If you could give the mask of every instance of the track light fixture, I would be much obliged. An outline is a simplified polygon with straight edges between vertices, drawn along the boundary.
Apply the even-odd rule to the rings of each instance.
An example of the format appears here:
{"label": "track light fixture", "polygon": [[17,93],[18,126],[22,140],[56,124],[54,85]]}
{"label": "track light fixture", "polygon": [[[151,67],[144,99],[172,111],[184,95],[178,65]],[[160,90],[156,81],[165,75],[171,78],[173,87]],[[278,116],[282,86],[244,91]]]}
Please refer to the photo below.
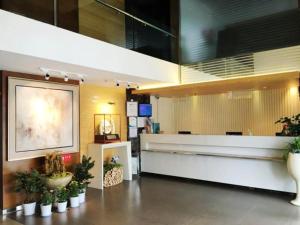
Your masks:
{"label": "track light fixture", "polygon": [[69,78],[68,75],[65,75],[64,77],[64,81],[67,82],[68,82]]}
{"label": "track light fixture", "polygon": [[82,77],[79,82],[81,83],[79,84],[83,84],[84,83],[84,79]]}
{"label": "track light fixture", "polygon": [[49,80],[50,78],[50,77],[49,73],[46,73],[45,78],[45,80]]}
{"label": "track light fixture", "polygon": [[116,86],[119,87],[120,86],[120,82],[118,81],[116,81]]}
{"label": "track light fixture", "polygon": [[127,88],[129,89],[131,87],[130,83],[127,83]]}

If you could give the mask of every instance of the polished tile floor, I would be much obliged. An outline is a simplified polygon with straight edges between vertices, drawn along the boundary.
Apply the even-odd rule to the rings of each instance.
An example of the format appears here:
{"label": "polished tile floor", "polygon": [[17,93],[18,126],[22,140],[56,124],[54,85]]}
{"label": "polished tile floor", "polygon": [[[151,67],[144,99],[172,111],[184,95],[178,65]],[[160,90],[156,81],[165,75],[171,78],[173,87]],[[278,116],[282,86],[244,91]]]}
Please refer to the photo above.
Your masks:
{"label": "polished tile floor", "polygon": [[[35,225],[48,225],[52,224],[59,225],[69,224],[76,225],[300,225],[300,209],[289,204],[289,201],[293,196],[287,194],[266,192],[210,183],[198,182],[171,178],[147,176],[144,176],[131,182],[125,182],[117,186],[105,189],[104,192],[93,189],[89,189],[87,202],[79,208],[73,209],[69,209],[67,213],[58,214],[54,213],[50,218],[42,218],[38,216],[25,217],[20,214],[16,214],[9,215],[9,218],[22,224]],[[4,223],[6,225],[13,225],[18,223]]]}

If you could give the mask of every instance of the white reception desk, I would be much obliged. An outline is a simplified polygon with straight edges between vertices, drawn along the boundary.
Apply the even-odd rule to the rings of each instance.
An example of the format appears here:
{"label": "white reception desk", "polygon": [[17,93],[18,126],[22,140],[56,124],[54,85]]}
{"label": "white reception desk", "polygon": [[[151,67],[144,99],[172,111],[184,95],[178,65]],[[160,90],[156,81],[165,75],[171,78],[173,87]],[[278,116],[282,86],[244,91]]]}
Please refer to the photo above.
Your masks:
{"label": "white reception desk", "polygon": [[146,172],[173,176],[203,180],[245,186],[287,192],[296,192],[295,184],[289,175],[286,168],[286,164],[282,159],[283,150],[292,138],[288,137],[247,136],[200,135],[154,134],[141,134],[141,171]]}

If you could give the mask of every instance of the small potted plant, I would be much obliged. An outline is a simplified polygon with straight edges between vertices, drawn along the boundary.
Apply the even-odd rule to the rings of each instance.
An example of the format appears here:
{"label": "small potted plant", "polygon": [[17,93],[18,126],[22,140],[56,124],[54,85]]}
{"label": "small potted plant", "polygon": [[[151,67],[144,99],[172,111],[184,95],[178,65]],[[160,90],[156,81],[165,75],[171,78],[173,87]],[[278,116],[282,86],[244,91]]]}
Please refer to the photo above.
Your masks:
{"label": "small potted plant", "polygon": [[51,215],[52,213],[52,205],[54,198],[52,191],[44,190],[41,196],[41,206],[40,204],[41,210],[41,216],[43,217],[47,217]]}
{"label": "small potted plant", "polygon": [[90,182],[88,181],[91,179],[95,177],[88,171],[94,167],[95,161],[92,161],[91,157],[86,157],[88,156],[83,155],[81,163],[80,163],[75,166],[74,175],[75,180],[78,182],[80,191],[80,203],[81,203],[85,202],[86,188]]}
{"label": "small potted plant", "polygon": [[70,200],[70,204],[71,208],[75,208],[79,206],[79,186],[77,181],[71,181],[68,187],[69,191]]}
{"label": "small potted plant", "polygon": [[36,203],[35,196],[38,192],[39,194],[43,188],[45,184],[43,177],[40,174],[37,170],[33,170],[30,172],[17,172],[16,175],[16,192],[24,192],[26,197],[25,198],[23,205],[24,215],[27,216],[33,215],[35,213]]}
{"label": "small potted plant", "polygon": [[85,202],[86,190],[86,184],[84,183],[78,183],[79,193],[79,202],[80,204]]}
{"label": "small potted plant", "polygon": [[291,201],[291,203],[297,206],[300,206],[300,137],[296,137],[291,143],[289,143],[287,150],[284,155],[284,158],[287,159],[287,167],[290,174],[294,179],[296,182],[297,191],[297,195],[295,199]]}
{"label": "small potted plant", "polygon": [[69,190],[67,188],[63,187],[58,189],[55,191],[55,193],[57,204],[57,211],[60,213],[65,212],[67,207],[67,203],[69,196]]}

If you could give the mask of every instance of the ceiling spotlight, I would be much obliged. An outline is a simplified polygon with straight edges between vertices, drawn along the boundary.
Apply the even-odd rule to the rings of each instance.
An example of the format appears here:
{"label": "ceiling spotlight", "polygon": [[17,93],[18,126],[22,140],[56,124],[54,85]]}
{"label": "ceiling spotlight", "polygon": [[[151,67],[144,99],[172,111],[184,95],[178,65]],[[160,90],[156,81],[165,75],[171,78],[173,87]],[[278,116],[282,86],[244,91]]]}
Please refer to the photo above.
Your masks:
{"label": "ceiling spotlight", "polygon": [[67,75],[64,76],[64,81],[67,82],[68,82],[69,79]]}
{"label": "ceiling spotlight", "polygon": [[81,84],[85,83],[84,82],[84,79],[82,77],[79,82]]}
{"label": "ceiling spotlight", "polygon": [[127,88],[130,88],[131,87],[129,83],[127,84]]}
{"label": "ceiling spotlight", "polygon": [[117,80],[116,85],[118,88],[120,85],[120,84]]}
{"label": "ceiling spotlight", "polygon": [[136,89],[139,89],[139,85],[138,86],[137,84]]}
{"label": "ceiling spotlight", "polygon": [[45,79],[45,80],[49,80],[50,79],[50,75],[47,73],[46,72]]}

